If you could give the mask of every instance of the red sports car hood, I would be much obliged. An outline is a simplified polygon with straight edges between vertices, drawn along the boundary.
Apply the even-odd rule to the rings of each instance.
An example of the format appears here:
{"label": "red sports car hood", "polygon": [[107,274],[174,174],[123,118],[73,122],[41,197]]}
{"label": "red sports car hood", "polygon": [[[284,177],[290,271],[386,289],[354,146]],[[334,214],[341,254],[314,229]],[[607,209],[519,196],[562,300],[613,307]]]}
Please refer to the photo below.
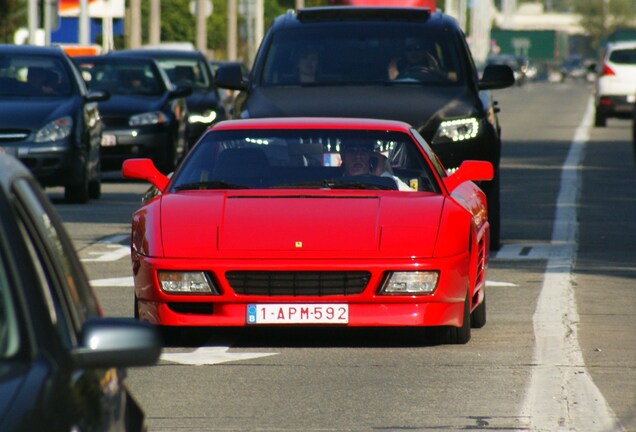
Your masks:
{"label": "red sports car hood", "polygon": [[[277,256],[292,256],[328,253],[330,257],[352,257],[353,253],[363,256],[432,256],[437,238],[440,219],[445,198],[437,194],[393,192],[344,191],[336,194],[332,191],[314,191],[303,194],[280,191],[268,193],[249,191],[232,192],[188,191],[164,196],[161,201],[160,232],[142,234],[147,243],[159,234],[161,239],[157,244],[147,244],[149,255],[160,255],[163,244],[163,256],[175,258],[248,257]],[[144,215],[147,230],[158,227],[153,218],[158,206],[151,206]]]}

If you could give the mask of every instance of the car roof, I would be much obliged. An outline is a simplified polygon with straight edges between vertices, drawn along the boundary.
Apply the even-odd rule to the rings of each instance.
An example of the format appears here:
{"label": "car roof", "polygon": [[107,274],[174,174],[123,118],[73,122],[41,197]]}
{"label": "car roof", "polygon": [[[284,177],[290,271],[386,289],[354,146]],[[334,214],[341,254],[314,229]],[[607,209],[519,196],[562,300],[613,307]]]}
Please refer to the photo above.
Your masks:
{"label": "car roof", "polygon": [[608,51],[614,50],[616,49],[631,48],[635,48],[636,46],[636,41],[620,41],[616,42],[613,42],[608,44]]}
{"label": "car roof", "polygon": [[55,45],[51,46],[20,45],[10,44],[0,44],[0,51],[7,53],[22,54],[36,54],[40,55],[44,54],[53,55],[64,56],[66,55],[61,47]]}
{"label": "car roof", "polygon": [[76,63],[80,63],[84,62],[89,63],[125,63],[136,62],[141,63],[156,64],[156,61],[152,58],[145,56],[116,56],[100,55],[98,56],[74,56],[73,59]]}
{"label": "car roof", "polygon": [[457,23],[454,18],[438,11],[432,12],[427,8],[401,7],[375,7],[353,6],[327,6],[325,7],[313,7],[300,9],[296,12],[290,11],[277,20],[279,25],[291,25],[322,24],[346,21],[406,22],[424,25],[429,28],[453,26],[457,28]]}
{"label": "car roof", "polygon": [[346,129],[387,130],[409,132],[411,126],[407,123],[399,121],[390,120],[355,118],[306,117],[277,117],[273,118],[259,118],[221,121],[212,127],[212,130],[238,130],[261,129],[267,128],[276,129]]}
{"label": "car roof", "polygon": [[197,50],[183,50],[161,49],[146,49],[142,48],[140,49],[129,49],[112,51],[107,55],[136,55],[157,58],[196,58],[208,61],[203,54]]}

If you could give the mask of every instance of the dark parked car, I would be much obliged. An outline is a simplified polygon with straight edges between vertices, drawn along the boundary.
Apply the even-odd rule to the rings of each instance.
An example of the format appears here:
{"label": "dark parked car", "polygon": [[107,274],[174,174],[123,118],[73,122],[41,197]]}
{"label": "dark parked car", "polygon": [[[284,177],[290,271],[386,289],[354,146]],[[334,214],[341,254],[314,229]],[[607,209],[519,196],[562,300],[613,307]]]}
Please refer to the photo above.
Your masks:
{"label": "dark parked car", "polygon": [[226,111],[223,103],[224,99],[222,92],[215,84],[212,69],[203,53],[197,50],[153,49],[139,49],[137,50],[123,50],[110,52],[108,56],[131,55],[142,55],[154,58],[168,75],[171,81],[177,85],[190,85],[194,91],[186,98],[189,114],[189,145],[192,146],[209,126],[226,118]]}
{"label": "dark parked car", "polygon": [[126,367],[149,365],[157,361],[161,351],[161,340],[156,328],[150,324],[129,318],[105,318],[59,217],[40,187],[27,168],[12,156],[0,154],[0,430],[4,432],[59,431],[145,431],[144,413],[129,392],[125,383]]}
{"label": "dark parked car", "polygon": [[508,66],[488,65],[480,79],[462,30],[454,19],[441,13],[418,8],[373,8],[340,6],[302,9],[297,12],[291,11],[276,19],[262,42],[248,80],[244,80],[239,65],[220,66],[216,74],[217,86],[241,91],[236,100],[233,115],[238,118],[307,116],[356,117],[401,120],[414,126],[437,153],[445,167],[452,169],[467,159],[491,161],[495,169],[495,179],[479,184],[487,194],[491,227],[491,244],[494,249],[499,248],[499,166],[501,146],[497,109],[488,90],[514,85],[513,73]]}
{"label": "dark parked car", "polygon": [[133,157],[149,157],[164,172],[171,172],[187,150],[188,112],[185,98],[191,91],[190,87],[175,87],[164,72],[153,59],[145,57],[125,57],[99,56],[73,57],[84,79],[91,90],[103,90],[110,93],[110,99],[99,104],[99,109],[104,127],[101,142],[101,158],[104,169],[120,169],[123,160]]}
{"label": "dark parked car", "polygon": [[13,154],[27,166],[44,187],[62,185],[65,189],[65,198],[72,202],[83,203],[99,197],[101,193],[100,166],[100,143],[102,123],[99,115],[97,102],[108,99],[107,93],[88,91],[79,73],[68,56],[60,48],[11,45],[0,45],[0,152]]}

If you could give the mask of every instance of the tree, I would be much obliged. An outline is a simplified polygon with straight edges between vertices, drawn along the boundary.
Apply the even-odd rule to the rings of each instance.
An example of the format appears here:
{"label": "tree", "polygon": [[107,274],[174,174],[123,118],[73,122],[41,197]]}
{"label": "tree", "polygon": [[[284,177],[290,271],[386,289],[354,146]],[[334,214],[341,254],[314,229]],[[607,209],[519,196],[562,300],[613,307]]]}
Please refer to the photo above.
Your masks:
{"label": "tree", "polygon": [[578,0],[573,3],[574,12],[581,16],[581,25],[591,37],[594,49],[600,47],[602,40],[606,38],[618,29],[625,28],[634,28],[634,20],[636,17],[636,2],[633,0]]}
{"label": "tree", "polygon": [[13,43],[15,31],[22,25],[24,25],[26,18],[26,9],[25,4],[18,5],[18,0],[0,0],[0,26],[0,42],[5,43]]}

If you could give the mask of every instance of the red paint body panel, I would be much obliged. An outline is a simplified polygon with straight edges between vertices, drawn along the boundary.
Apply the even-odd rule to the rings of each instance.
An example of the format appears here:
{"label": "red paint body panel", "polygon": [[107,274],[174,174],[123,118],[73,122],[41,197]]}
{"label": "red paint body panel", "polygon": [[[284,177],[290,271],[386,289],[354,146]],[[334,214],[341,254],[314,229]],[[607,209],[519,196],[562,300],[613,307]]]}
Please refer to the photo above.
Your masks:
{"label": "red paint body panel", "polygon": [[[132,217],[132,261],[139,318],[168,326],[246,326],[248,304],[277,303],[346,303],[349,307],[349,326],[461,326],[464,301],[468,294],[472,311],[483,301],[489,245],[489,230],[485,195],[475,184],[454,178],[434,169],[422,148],[420,156],[434,173],[428,181],[438,184],[437,191],[406,191],[375,189],[302,188],[224,188],[173,190],[172,184],[179,175],[177,171],[164,191],[144,204]],[[310,296],[236,294],[225,276],[227,271],[266,271],[303,272],[363,271],[371,274],[367,286],[359,294]],[[206,133],[262,130],[327,130],[394,131],[413,136],[409,125],[401,122],[359,119],[281,118],[221,122]],[[161,290],[157,277],[158,270],[203,271],[212,277],[220,295],[168,294]],[[440,272],[437,288],[431,295],[380,295],[379,291],[390,272],[431,270]],[[163,185],[166,180],[140,162],[128,161],[123,171],[145,179],[157,179],[156,185]],[[472,170],[458,171],[458,175],[487,176],[489,171],[473,164]]]}

